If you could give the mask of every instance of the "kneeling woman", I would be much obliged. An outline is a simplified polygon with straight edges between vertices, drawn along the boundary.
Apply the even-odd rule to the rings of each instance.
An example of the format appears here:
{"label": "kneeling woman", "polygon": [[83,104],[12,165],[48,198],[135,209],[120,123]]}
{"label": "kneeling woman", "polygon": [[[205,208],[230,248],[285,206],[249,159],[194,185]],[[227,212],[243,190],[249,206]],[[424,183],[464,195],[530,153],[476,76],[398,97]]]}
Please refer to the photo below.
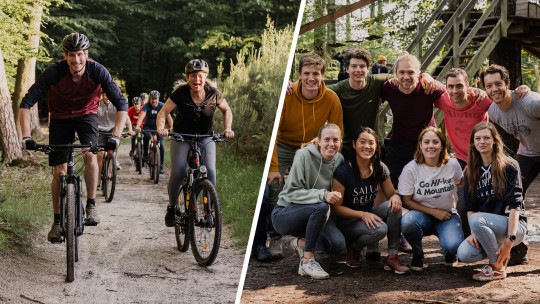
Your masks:
{"label": "kneeling woman", "polygon": [[[345,237],[347,244],[347,265],[351,267],[359,267],[361,259],[361,251],[365,246],[377,243],[386,236],[388,236],[388,256],[384,269],[391,270],[398,274],[406,274],[410,272],[409,268],[402,264],[398,257],[398,253],[401,231],[402,203],[400,197],[396,193],[390,178],[390,174],[386,165],[380,161],[380,151],[379,140],[376,134],[372,129],[365,127],[359,130],[353,140],[352,145],[355,152],[355,157],[338,167],[334,174],[333,188],[342,194],[343,199],[331,206],[333,213],[337,215],[336,224]],[[380,187],[388,200],[374,207],[374,202]]]}
{"label": "kneeling woman", "polygon": [[467,180],[465,187],[465,205],[471,229],[471,234],[459,247],[458,256],[461,261],[467,263],[473,263],[488,258],[490,262],[478,273],[472,276],[474,280],[487,281],[506,278],[506,264],[509,258],[511,248],[522,242],[527,232],[527,220],[525,214],[522,193],[522,184],[518,162],[504,154],[504,146],[500,136],[492,123],[481,122],[475,126],[471,134],[469,155],[466,172]]}
{"label": "kneeling woman", "polygon": [[336,124],[326,124],[319,131],[315,145],[309,145],[296,152],[290,172],[283,189],[279,196],[277,204],[272,213],[272,222],[276,231],[283,235],[291,235],[296,237],[291,244],[300,258],[298,273],[303,276],[307,275],[317,279],[325,279],[330,277],[315,260],[315,249],[333,252],[339,252],[345,249],[345,240],[341,233],[329,219],[330,206],[341,199],[341,193],[331,190],[332,175],[334,171],[343,161],[343,156],[338,152],[341,144],[341,130]]}
{"label": "kneeling woman", "polygon": [[464,238],[460,218],[455,208],[455,202],[453,195],[457,186],[462,183],[463,173],[457,159],[448,157],[446,136],[439,130],[433,127],[427,127],[420,133],[418,144],[413,160],[405,166],[399,178],[398,191],[402,198],[404,206],[411,211],[403,215],[401,223],[402,233],[410,244],[413,250],[413,257],[410,267],[412,271],[421,272],[425,268],[422,242],[423,236],[436,235],[445,254],[445,261],[447,265],[453,265],[456,261],[457,250]]}

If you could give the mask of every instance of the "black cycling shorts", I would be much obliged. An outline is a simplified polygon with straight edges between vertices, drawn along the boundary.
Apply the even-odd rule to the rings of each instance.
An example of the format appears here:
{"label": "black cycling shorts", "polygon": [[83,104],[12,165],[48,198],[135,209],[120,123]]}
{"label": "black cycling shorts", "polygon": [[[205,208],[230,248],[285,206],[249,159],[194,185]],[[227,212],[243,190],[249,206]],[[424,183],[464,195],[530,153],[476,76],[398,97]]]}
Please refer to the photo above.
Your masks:
{"label": "black cycling shorts", "polygon": [[[51,118],[49,126],[49,144],[68,144],[73,143],[76,133],[81,144],[98,144],[98,118],[97,114],[88,114],[79,117],[64,119],[55,119]],[[60,151],[58,152],[53,152],[49,154],[49,166],[57,166],[66,163],[68,158],[68,152]]]}

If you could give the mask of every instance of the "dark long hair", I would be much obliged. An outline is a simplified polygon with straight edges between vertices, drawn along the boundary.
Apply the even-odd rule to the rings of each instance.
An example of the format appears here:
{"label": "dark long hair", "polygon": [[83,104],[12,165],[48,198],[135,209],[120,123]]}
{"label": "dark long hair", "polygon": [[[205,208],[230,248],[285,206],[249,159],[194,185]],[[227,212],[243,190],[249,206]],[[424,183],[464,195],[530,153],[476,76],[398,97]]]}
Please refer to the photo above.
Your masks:
{"label": "dark long hair", "polygon": [[504,144],[495,126],[489,122],[481,122],[473,127],[470,139],[469,153],[466,171],[468,177],[469,191],[472,198],[476,198],[477,190],[477,183],[480,177],[480,168],[482,165],[482,159],[480,154],[474,145],[474,137],[477,132],[485,129],[490,130],[493,140],[493,149],[491,154],[492,158],[491,169],[491,173],[493,186],[493,190],[497,197],[503,198],[506,194],[506,184],[505,167],[512,164],[510,158],[504,152]]}
{"label": "dark long hair", "polygon": [[[354,138],[353,143],[356,143],[362,133],[367,133],[371,135],[375,138],[376,146],[374,155],[370,158],[369,162],[373,169],[373,175],[377,183],[381,183],[384,181],[381,163],[380,157],[381,149],[378,136],[374,130],[368,127],[361,127],[357,131]],[[360,179],[361,177],[359,166],[356,159],[356,149],[355,151],[355,155],[351,158],[350,163],[351,161],[351,166],[357,179]]]}

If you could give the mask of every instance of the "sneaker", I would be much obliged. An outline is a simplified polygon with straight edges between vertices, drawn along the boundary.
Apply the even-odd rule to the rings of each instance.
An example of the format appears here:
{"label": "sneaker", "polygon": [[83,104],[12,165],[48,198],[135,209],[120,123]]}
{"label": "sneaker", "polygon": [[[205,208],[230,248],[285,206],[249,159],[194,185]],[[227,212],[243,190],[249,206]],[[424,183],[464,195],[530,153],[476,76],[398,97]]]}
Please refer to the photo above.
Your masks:
{"label": "sneaker", "polygon": [[452,254],[446,254],[445,257],[445,265],[448,266],[454,267],[457,266],[458,260],[457,261],[457,256]]}
{"label": "sneaker", "polygon": [[384,269],[388,271],[394,271],[394,273],[399,274],[410,274],[410,269],[401,262],[397,254],[395,255],[391,255],[387,257],[385,264]]}
{"label": "sneaker", "polygon": [[417,272],[422,272],[426,267],[427,269],[427,264],[424,264],[424,255],[422,254],[413,254],[413,257],[410,266],[410,270]]}
{"label": "sneaker", "polygon": [[165,223],[167,227],[174,227],[176,222],[175,213],[175,209],[174,207],[169,205],[167,208],[165,218]]}
{"label": "sneaker", "polygon": [[528,264],[528,259],[526,256],[528,250],[528,246],[523,242],[511,248],[510,257],[508,261],[507,266],[512,266],[517,265]]}
{"label": "sneaker", "polygon": [[299,240],[299,239],[295,237],[291,240],[290,245],[293,250],[297,256],[301,259],[303,259],[304,254],[304,250],[300,248],[298,244]]}
{"label": "sneaker", "polygon": [[272,256],[266,246],[262,245],[259,245],[255,250],[256,259],[261,262],[268,262],[272,261]]}
{"label": "sneaker", "polygon": [[164,174],[165,172],[163,166],[160,166],[160,174]]}
{"label": "sneaker", "polygon": [[301,259],[300,262],[298,272],[301,276],[303,276],[307,275],[314,279],[327,279],[329,276],[329,274],[323,270],[319,263],[314,259],[310,259],[305,262],[304,264],[304,259]]}
{"label": "sneaker", "polygon": [[96,209],[94,205],[88,205],[86,209],[86,214],[87,216],[85,221],[85,225],[88,226],[98,226],[96,225],[100,222],[98,216],[97,218],[97,213]]}
{"label": "sneaker", "polygon": [[361,266],[362,252],[361,250],[357,250],[352,248],[351,246],[347,246],[346,259],[346,265],[352,268],[356,268]]}
{"label": "sneaker", "polygon": [[400,251],[408,253],[412,253],[412,248],[410,244],[408,242],[402,234],[400,238],[399,249]]}
{"label": "sneaker", "polygon": [[283,258],[282,240],[280,239],[270,239],[268,250],[271,255],[271,257],[275,259],[279,259]]}
{"label": "sneaker", "polygon": [[62,236],[60,223],[54,222],[52,226],[50,232],[49,230],[48,235],[47,237],[49,242],[54,243],[59,243],[63,241]]}
{"label": "sneaker", "polygon": [[117,170],[121,170],[121,165],[119,161],[117,159],[116,164],[116,168]]}
{"label": "sneaker", "polygon": [[473,279],[479,281],[490,281],[495,280],[502,279],[506,278],[506,273],[505,269],[498,270],[494,270],[491,265],[485,265],[481,270],[480,272],[472,276]]}

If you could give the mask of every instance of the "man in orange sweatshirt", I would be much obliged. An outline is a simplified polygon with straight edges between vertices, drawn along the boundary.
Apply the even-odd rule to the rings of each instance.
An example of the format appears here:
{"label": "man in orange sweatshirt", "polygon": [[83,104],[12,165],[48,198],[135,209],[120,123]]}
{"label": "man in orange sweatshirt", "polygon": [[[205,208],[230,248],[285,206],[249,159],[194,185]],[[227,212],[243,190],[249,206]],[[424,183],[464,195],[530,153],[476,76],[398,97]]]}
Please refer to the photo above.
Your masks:
{"label": "man in orange sweatshirt", "polygon": [[[266,220],[277,200],[278,195],[283,185],[283,177],[288,169],[292,164],[295,153],[303,144],[309,142],[316,137],[319,130],[325,123],[333,123],[339,126],[343,131],[343,117],[342,108],[337,94],[327,88],[324,82],[325,62],[318,54],[305,55],[300,59],[299,68],[300,79],[293,84],[293,94],[285,96],[279,127],[267,181],[270,188],[267,202],[261,206],[260,220]],[[282,258],[280,236],[276,236],[271,239],[270,254],[275,258]],[[253,248],[259,260],[269,260],[266,247],[262,248],[261,240],[255,239]],[[343,248],[326,248],[322,243],[317,249],[323,251],[340,251],[346,247],[343,238]]]}

